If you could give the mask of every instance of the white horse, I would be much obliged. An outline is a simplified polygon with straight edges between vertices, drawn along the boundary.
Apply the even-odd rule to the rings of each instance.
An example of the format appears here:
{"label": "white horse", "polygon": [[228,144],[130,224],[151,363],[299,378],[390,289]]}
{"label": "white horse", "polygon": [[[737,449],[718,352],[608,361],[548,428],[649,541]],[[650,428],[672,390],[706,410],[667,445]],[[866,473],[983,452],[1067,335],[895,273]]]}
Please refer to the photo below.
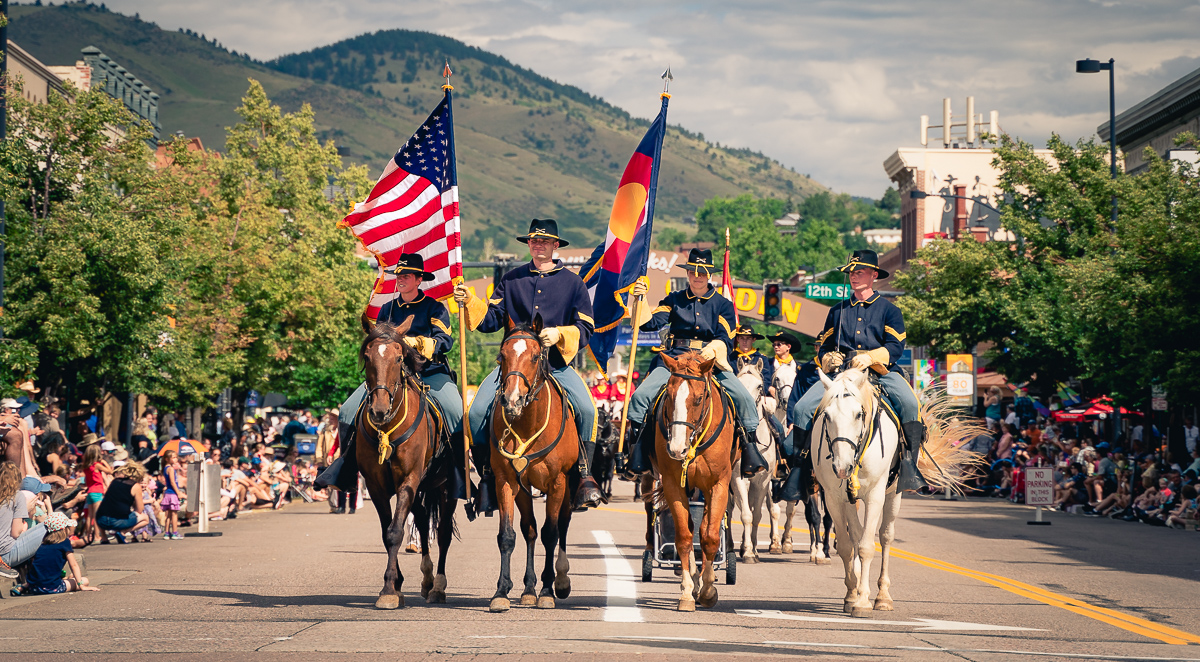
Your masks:
{"label": "white horse", "polygon": [[774,475],[777,456],[776,447],[765,419],[775,410],[775,400],[764,393],[760,361],[755,361],[744,366],[737,377],[755,399],[759,422],[755,442],[770,470],[762,472],[751,478],[742,477],[736,470],[731,482],[730,516],[736,506],[743,524],[742,544],[740,548],[743,563],[756,563],[760,560],[757,553],[758,533],[764,505],[768,508],[770,519],[770,554],[782,554],[780,535],[780,505],[770,500],[770,482]]}
{"label": "white horse", "polygon": [[786,423],[788,414],[787,408],[797,375],[797,362],[793,360],[785,364],[776,363],[773,379],[773,383],[777,405],[775,413],[777,420]]}
{"label": "white horse", "polygon": [[[844,601],[844,612],[863,617],[872,610],[892,611],[889,566],[895,523],[901,504],[901,494],[887,481],[899,451],[899,429],[885,413],[865,370],[847,369],[833,381],[821,371],[820,378],[826,390],[818,409],[811,442],[816,478],[824,490],[827,505],[835,527],[837,550],[845,566],[847,592]],[[960,442],[980,433],[978,423],[948,417],[949,403],[943,392],[926,393],[921,413],[928,432],[918,466],[933,489],[961,490],[965,467],[976,462],[978,455],[962,448]],[[875,550],[874,538],[878,531],[882,554],[877,596],[872,606],[868,581]]]}

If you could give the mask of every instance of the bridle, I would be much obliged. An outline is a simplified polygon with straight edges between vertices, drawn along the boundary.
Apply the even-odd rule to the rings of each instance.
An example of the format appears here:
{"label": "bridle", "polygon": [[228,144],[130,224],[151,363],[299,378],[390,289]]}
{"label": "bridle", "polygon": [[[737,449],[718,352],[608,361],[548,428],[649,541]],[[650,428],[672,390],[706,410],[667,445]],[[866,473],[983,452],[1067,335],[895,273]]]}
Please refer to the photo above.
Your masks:
{"label": "bridle", "polygon": [[[360,409],[366,409],[368,403],[375,391],[382,390],[388,395],[388,409],[383,419],[385,426],[388,421],[397,421],[390,429],[383,430],[375,425],[368,410],[362,418],[368,426],[379,435],[379,458],[378,462],[381,466],[391,453],[392,447],[391,436],[408,417],[408,407],[407,386],[413,385],[418,392],[419,410],[413,425],[394,442],[397,447],[412,436],[425,412],[425,399],[420,393],[423,389],[422,385],[404,361],[406,352],[403,341],[381,336],[377,340],[387,344],[400,344],[401,353],[395,362],[401,366],[401,374],[399,383],[390,388],[382,383],[370,388],[364,398]],[[398,407],[396,400],[396,392],[403,390]]]}
{"label": "bridle", "polygon": [[[669,432],[673,426],[683,426],[690,431],[688,442],[690,447],[695,446],[698,435],[707,430],[711,421],[712,409],[711,382],[707,378],[673,371],[670,376],[686,380],[703,382],[706,387],[701,401],[698,419],[707,421],[703,429],[698,428],[696,422],[673,420],[667,424],[665,432]],[[664,435],[669,439],[669,434]]]}
{"label": "bridle", "polygon": [[[534,402],[540,392],[544,387],[547,381],[548,364],[547,360],[548,350],[543,346],[539,337],[530,333],[518,332],[504,339],[505,346],[511,340],[532,340],[541,349],[533,360],[535,371],[534,379],[539,382],[535,388],[528,377],[520,370],[510,370],[500,377],[501,387],[510,376],[517,376],[524,384],[526,388],[526,394],[520,397],[519,403],[522,408],[527,407]],[[502,395],[502,388],[497,390],[496,396],[498,400]]]}
{"label": "bridle", "polygon": [[[883,407],[878,404],[875,408],[874,416],[868,419],[868,411],[864,404],[860,411],[864,421],[871,421],[862,426],[861,433],[856,440],[841,436],[830,438],[829,431],[830,414],[827,408],[822,413],[823,419],[821,445],[828,443],[829,447],[825,460],[832,460],[834,445],[840,442],[846,444],[852,448],[854,455],[854,460],[850,476],[847,480],[847,493],[852,504],[856,501],[860,486],[858,475],[863,455],[873,439],[879,432],[879,425]],[[881,456],[886,458],[886,450],[882,442],[878,444],[881,450]],[[844,392],[835,397],[855,397],[852,393]]]}

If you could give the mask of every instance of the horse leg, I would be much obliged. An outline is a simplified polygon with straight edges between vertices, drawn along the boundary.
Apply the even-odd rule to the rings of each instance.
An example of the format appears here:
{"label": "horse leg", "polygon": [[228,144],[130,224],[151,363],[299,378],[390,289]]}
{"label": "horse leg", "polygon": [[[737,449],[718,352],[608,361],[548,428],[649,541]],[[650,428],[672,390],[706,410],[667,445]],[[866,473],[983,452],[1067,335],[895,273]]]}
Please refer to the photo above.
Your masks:
{"label": "horse leg", "polygon": [[770,522],[770,537],[771,543],[768,550],[768,554],[778,555],[783,553],[781,543],[782,534],[780,529],[781,521],[781,508],[778,502],[775,502],[770,499],[770,480],[767,476],[763,486],[763,494],[760,498],[760,502],[765,505]]}
{"label": "horse leg", "polygon": [[646,514],[646,530],[645,539],[646,543],[645,550],[650,551],[653,555],[653,525],[655,510],[653,500],[650,495],[653,489],[653,478],[649,475],[644,475],[639,480],[637,485],[640,490],[644,485],[648,486],[642,489],[644,506]]}
{"label": "horse leg", "polygon": [[726,509],[722,501],[728,502],[728,493],[722,490],[722,485],[718,484],[706,496],[706,505],[700,529],[701,537],[701,548],[703,555],[703,565],[701,575],[701,587],[697,597],[697,605],[704,608],[710,608],[716,605],[718,598],[714,565],[715,558],[719,549],[721,521]]}
{"label": "horse leg", "polygon": [[501,558],[500,573],[497,583],[497,590],[489,605],[489,612],[504,612],[510,609],[510,602],[507,596],[512,587],[511,572],[511,557],[515,547],[516,533],[513,527],[514,513],[514,485],[504,473],[496,472],[496,485],[500,514],[497,540]]}
{"label": "horse leg", "polygon": [[[403,483],[396,493],[396,509],[384,532],[384,540],[388,555],[388,563],[384,579],[384,584],[376,603],[376,607],[382,609],[396,609],[403,605],[403,597],[401,591],[403,576],[398,567],[398,555],[404,536],[404,530],[414,493],[414,487]],[[388,496],[380,495],[385,504],[388,500]],[[382,521],[382,509],[377,506]],[[373,494],[372,499],[374,504],[376,498]]]}
{"label": "horse leg", "polygon": [[740,551],[743,563],[752,564],[758,561],[752,538],[750,521],[751,515],[748,501],[749,479],[738,476],[730,480],[733,487],[730,514],[736,508],[739,512],[743,530]]}
{"label": "horse leg", "polygon": [[445,567],[449,548],[453,538],[454,516],[458,501],[451,495],[445,495],[439,506],[440,510],[439,515],[437,532],[439,552],[437,571],[432,588],[427,597],[427,603],[444,603],[446,599],[447,579],[445,573]]}
{"label": "horse leg", "polygon": [[875,533],[880,530],[885,498],[884,489],[882,485],[863,499],[863,511],[862,524],[856,534],[854,547],[858,561],[858,600],[853,606],[852,615],[858,617],[866,616],[872,608],[870,600],[870,567],[875,554]]}
{"label": "horse leg", "polygon": [[793,545],[792,534],[793,520],[798,502],[790,501],[786,503],[786,509],[782,529],[782,553],[787,554],[793,553]]}
{"label": "horse leg", "polygon": [[881,550],[880,575],[878,582],[878,591],[873,610],[888,611],[893,611],[893,601],[890,595],[890,574],[889,570],[890,560],[890,551],[894,538],[895,522],[898,516],[902,494],[898,492],[887,493],[883,509],[880,533]]}
{"label": "horse leg", "polygon": [[430,528],[430,516],[419,498],[410,509],[420,542],[421,563],[419,567],[422,574],[421,593],[422,597],[428,600],[429,593],[433,586],[433,565],[430,554],[431,547],[429,543]]}
{"label": "horse leg", "polygon": [[571,500],[564,498],[561,507],[558,522],[559,546],[558,558],[555,563],[555,579],[554,586],[555,598],[564,599],[568,598],[571,592],[571,583],[569,575],[570,565],[567,555],[567,534],[573,513]]}
{"label": "horse leg", "polygon": [[675,526],[675,536],[676,552],[681,564],[681,590],[678,605],[678,611],[695,611],[696,605],[693,595],[695,584],[692,576],[694,564],[692,551],[693,541],[687,495],[682,488],[678,488],[678,483],[664,476],[664,496],[670,508],[670,513]]}
{"label": "horse leg", "polygon": [[520,521],[521,533],[526,543],[527,549],[527,557],[524,578],[524,588],[520,602],[522,606],[533,606],[537,604],[537,594],[536,587],[537,577],[535,569],[535,552],[537,537],[537,527],[532,498],[530,494],[522,490],[516,494],[516,505],[520,513]]}
{"label": "horse leg", "polygon": [[858,515],[854,505],[846,502],[835,503],[832,517],[837,537],[843,543],[838,546],[838,553],[844,564],[846,592],[843,609],[845,613],[852,613],[853,605],[858,601],[857,561],[855,554],[855,540],[852,536],[853,527],[858,526]]}
{"label": "horse leg", "polygon": [[822,543],[823,555],[827,561],[831,557],[830,541],[831,537],[830,534],[833,529],[833,522],[823,491],[820,497],[820,507],[823,514],[821,519],[823,530],[823,539]]}
{"label": "horse leg", "polygon": [[811,495],[806,499],[805,510],[805,515],[810,534],[810,562],[817,565],[823,565],[831,563],[828,554],[828,540],[829,524],[824,525],[824,545],[822,545],[822,530],[823,520],[830,518],[823,505],[823,503],[817,495]]}
{"label": "horse leg", "polygon": [[541,576],[542,582],[542,588],[537,600],[538,608],[551,609],[555,608],[554,587],[556,581],[555,552],[560,540],[558,527],[559,519],[568,490],[566,476],[560,473],[551,485],[546,497],[546,519],[541,530],[541,539],[545,553],[544,568]]}

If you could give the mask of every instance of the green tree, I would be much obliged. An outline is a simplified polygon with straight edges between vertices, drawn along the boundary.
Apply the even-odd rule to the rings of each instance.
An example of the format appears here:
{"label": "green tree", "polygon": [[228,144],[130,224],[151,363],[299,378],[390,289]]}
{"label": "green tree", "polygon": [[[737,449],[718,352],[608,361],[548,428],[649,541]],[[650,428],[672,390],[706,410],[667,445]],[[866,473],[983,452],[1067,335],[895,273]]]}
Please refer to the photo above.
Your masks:
{"label": "green tree", "polygon": [[289,405],[325,409],[339,407],[348,395],[363,382],[364,377],[359,354],[360,342],[358,338],[349,337],[337,344],[332,355],[323,362],[297,365],[293,373],[287,392]]}
{"label": "green tree", "polygon": [[681,244],[687,242],[687,237],[684,232],[675,228],[668,227],[658,231],[655,235],[653,241],[654,248],[661,250],[674,250]]}
{"label": "green tree", "polygon": [[[8,94],[8,138],[0,149],[0,187],[7,203],[5,340],[0,345],[0,378],[6,383],[35,375],[46,388],[60,395],[69,387],[71,399],[100,397],[107,391],[157,392],[169,387],[188,363],[190,347],[174,342],[168,314],[181,303],[181,284],[186,276],[178,254],[196,215],[197,188],[173,169],[155,169],[148,127],[138,122],[122,105],[99,90],[80,92],[68,84],[66,95],[51,94],[43,104],[25,100],[17,79]],[[172,143],[167,150],[186,162],[188,156],[181,143]]]}
{"label": "green tree", "polygon": [[786,202],[778,199],[754,199],[749,193],[733,198],[712,198],[703,203],[696,214],[697,228],[696,240],[723,243],[726,228],[735,229],[754,219],[773,221],[783,215]]}
{"label": "green tree", "polygon": [[320,144],[314,131],[312,110],[306,103],[297,113],[284,113],[270,102],[260,84],[253,80],[238,112],[243,120],[229,129],[224,157],[207,159],[206,171],[213,179],[203,214],[188,236],[188,302],[183,314],[189,339],[206,362],[197,371],[208,370],[213,386],[228,384],[240,395],[250,389],[288,391],[294,369],[342,362],[345,344],[360,333],[359,321],[374,274],[354,253],[355,239],[336,225],[354,200],[365,194],[368,184],[364,167],[343,168],[333,143]]}

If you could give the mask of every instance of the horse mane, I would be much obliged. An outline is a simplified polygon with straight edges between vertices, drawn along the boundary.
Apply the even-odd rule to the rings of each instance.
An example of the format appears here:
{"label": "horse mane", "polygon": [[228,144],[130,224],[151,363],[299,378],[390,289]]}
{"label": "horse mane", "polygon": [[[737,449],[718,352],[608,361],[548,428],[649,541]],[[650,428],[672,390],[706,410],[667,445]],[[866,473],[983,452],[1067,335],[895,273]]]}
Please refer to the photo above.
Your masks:
{"label": "horse mane", "polygon": [[374,324],[366,334],[360,346],[358,355],[360,367],[365,366],[366,349],[374,340],[381,340],[399,345],[401,349],[404,363],[408,371],[414,374],[419,373],[427,362],[418,352],[402,342],[403,336],[396,325],[384,322]]}
{"label": "horse mane", "polygon": [[875,398],[870,386],[870,380],[864,375],[861,384],[855,384],[851,379],[855,372],[851,370],[845,370],[833,379],[834,388],[826,388],[817,410],[824,410],[833,404],[835,396],[843,391],[849,392],[862,406],[869,416],[873,416],[875,408]]}

